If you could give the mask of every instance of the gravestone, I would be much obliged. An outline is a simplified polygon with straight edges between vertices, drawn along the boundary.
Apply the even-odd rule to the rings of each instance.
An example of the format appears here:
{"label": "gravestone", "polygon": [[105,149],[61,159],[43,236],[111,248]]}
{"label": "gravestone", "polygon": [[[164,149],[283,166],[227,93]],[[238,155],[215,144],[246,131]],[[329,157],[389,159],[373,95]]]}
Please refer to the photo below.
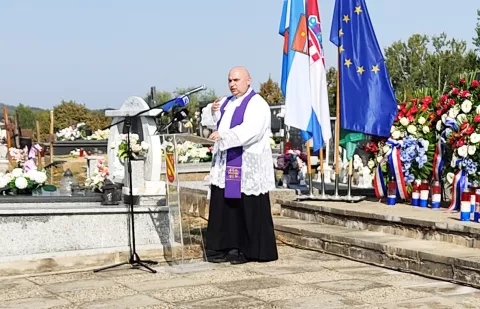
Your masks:
{"label": "gravestone", "polygon": [[[131,134],[138,134],[139,140],[148,143],[150,147],[147,153],[143,167],[143,171],[137,171],[137,174],[144,174],[144,182],[137,182],[142,184],[133,188],[133,195],[164,195],[165,189],[165,182],[160,180],[162,159],[160,136],[155,134],[157,127],[155,122],[155,118],[161,110],[159,109],[154,109],[132,119]],[[125,180],[125,170],[124,165],[117,156],[120,134],[127,133],[124,121],[110,128],[110,132],[108,140],[108,164],[110,177],[112,181],[126,185],[123,189],[125,194],[128,189],[127,183]],[[109,110],[105,111],[105,115],[109,117],[113,117],[112,124],[124,120],[126,116],[132,116],[142,111],[150,109],[147,103],[140,97],[132,96],[127,99],[118,110]],[[132,177],[135,171],[132,168]],[[134,166],[142,166],[137,164]]]}

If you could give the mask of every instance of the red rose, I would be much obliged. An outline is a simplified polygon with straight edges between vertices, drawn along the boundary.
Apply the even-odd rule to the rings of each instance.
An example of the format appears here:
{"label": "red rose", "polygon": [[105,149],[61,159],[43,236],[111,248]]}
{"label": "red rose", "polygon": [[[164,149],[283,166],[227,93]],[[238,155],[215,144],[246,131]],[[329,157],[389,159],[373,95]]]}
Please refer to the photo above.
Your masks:
{"label": "red rose", "polygon": [[430,96],[426,96],[422,99],[422,103],[425,105],[429,105],[432,101],[432,97]]}
{"label": "red rose", "polygon": [[460,82],[460,84],[464,85],[465,83],[465,79],[463,78],[461,78],[459,82]]}
{"label": "red rose", "polygon": [[473,80],[471,84],[471,85],[473,88],[477,88],[480,84],[479,81],[475,80]]}
{"label": "red rose", "polygon": [[466,129],[468,125],[468,122],[463,122],[461,126],[461,129],[462,131]]}
{"label": "red rose", "polygon": [[452,87],[454,87],[454,83],[452,82],[450,82],[450,87],[454,88]]}
{"label": "red rose", "polygon": [[444,110],[447,110],[449,106],[450,105],[445,104],[443,107]]}
{"label": "red rose", "polygon": [[474,122],[476,123],[480,123],[480,115],[476,115],[474,118]]}
{"label": "red rose", "polygon": [[437,110],[436,112],[438,116],[441,116],[443,111],[441,110]]}
{"label": "red rose", "polygon": [[471,93],[467,90],[465,90],[461,92],[461,97],[463,98],[467,98],[470,94]]}
{"label": "red rose", "polygon": [[430,120],[434,120],[436,117],[434,113],[430,113],[429,118]]}
{"label": "red rose", "polygon": [[457,146],[458,147],[462,147],[465,143],[463,138],[459,140],[458,139]]}
{"label": "red rose", "polygon": [[410,102],[414,103],[415,105],[418,101],[419,100],[415,98],[411,98],[413,99],[410,99]]}
{"label": "red rose", "polygon": [[476,129],[472,126],[470,124],[465,132],[466,135],[471,135],[475,130]]}
{"label": "red rose", "polygon": [[440,103],[442,103],[443,104],[448,98],[449,97],[445,94],[441,96],[440,99]]}
{"label": "red rose", "polygon": [[451,106],[455,105],[455,100],[453,99],[449,99],[448,102],[449,105]]}
{"label": "red rose", "polygon": [[453,88],[451,94],[455,96],[457,96],[459,93],[459,89],[457,88]]}
{"label": "red rose", "polygon": [[407,115],[407,120],[408,118],[409,122],[413,122],[415,118],[413,117],[415,116],[410,115],[408,117]]}

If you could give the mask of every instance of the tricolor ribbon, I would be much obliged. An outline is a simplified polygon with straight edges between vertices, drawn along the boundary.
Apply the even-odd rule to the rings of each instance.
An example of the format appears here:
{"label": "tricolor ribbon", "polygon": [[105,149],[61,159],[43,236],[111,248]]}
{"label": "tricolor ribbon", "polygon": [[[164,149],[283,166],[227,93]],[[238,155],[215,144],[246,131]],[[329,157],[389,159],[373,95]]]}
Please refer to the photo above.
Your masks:
{"label": "tricolor ribbon", "polygon": [[436,145],[433,163],[433,181],[440,181],[442,171],[444,163],[443,155],[444,151],[444,147],[446,140],[447,135],[451,133],[451,129],[448,128],[450,127],[454,129],[459,130],[454,119],[448,116],[445,121],[445,125],[447,128],[441,134]]}
{"label": "tricolor ribbon", "polygon": [[459,210],[460,208],[461,199],[461,195],[467,184],[467,179],[466,172],[462,169],[455,173],[452,184],[452,196],[450,205],[447,210]]}
{"label": "tricolor ribbon", "polygon": [[386,196],[386,188],[383,176],[382,168],[380,167],[383,161],[379,163],[377,168],[375,172],[374,179],[373,178],[375,193],[377,198],[380,198]]}
{"label": "tricolor ribbon", "polygon": [[391,145],[392,148],[388,159],[389,161],[391,173],[394,175],[396,181],[397,189],[397,193],[399,194],[400,198],[405,200],[408,196],[405,180],[403,172],[400,154],[400,148],[403,143],[390,139],[387,140],[387,144]]}

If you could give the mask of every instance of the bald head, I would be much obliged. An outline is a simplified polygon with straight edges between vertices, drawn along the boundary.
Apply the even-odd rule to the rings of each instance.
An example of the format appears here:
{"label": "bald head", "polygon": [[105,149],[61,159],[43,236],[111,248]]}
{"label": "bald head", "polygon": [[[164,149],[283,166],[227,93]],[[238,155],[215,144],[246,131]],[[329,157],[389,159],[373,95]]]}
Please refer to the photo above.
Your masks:
{"label": "bald head", "polygon": [[248,70],[244,67],[239,66],[231,69],[229,73],[228,79],[229,83],[229,87],[232,94],[237,97],[241,96],[246,93],[251,83],[251,79]]}

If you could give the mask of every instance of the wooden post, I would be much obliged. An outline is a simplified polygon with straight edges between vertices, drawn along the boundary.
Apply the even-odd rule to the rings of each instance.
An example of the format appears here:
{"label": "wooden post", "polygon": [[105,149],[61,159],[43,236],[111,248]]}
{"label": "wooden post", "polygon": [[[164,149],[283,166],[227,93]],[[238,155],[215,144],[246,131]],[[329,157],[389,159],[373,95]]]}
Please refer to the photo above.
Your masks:
{"label": "wooden post", "polygon": [[[52,164],[54,160],[54,148],[53,144],[54,140],[54,117],[53,110],[51,110],[50,113],[50,132],[49,130],[50,136],[50,164]],[[53,184],[53,166],[51,166],[50,169],[50,184]]]}
{"label": "wooden post", "polygon": [[[36,131],[37,137],[36,141],[42,148],[43,151],[43,146],[41,146],[40,129],[39,121],[37,119],[36,124]],[[37,155],[37,164],[38,168],[42,168],[43,165],[42,162],[41,152],[38,152]]]}
{"label": "wooden post", "polygon": [[20,141],[20,137],[19,122],[18,115],[16,112],[15,117],[14,124],[14,128],[15,142],[16,148],[20,149],[21,147]]}
{"label": "wooden post", "polygon": [[9,162],[10,165],[13,166],[12,163],[13,163],[12,160],[9,150],[11,147],[11,133],[8,127],[9,123],[8,115],[8,111],[6,107],[3,108],[4,119],[6,134],[6,139],[8,151],[7,150],[7,155]]}

